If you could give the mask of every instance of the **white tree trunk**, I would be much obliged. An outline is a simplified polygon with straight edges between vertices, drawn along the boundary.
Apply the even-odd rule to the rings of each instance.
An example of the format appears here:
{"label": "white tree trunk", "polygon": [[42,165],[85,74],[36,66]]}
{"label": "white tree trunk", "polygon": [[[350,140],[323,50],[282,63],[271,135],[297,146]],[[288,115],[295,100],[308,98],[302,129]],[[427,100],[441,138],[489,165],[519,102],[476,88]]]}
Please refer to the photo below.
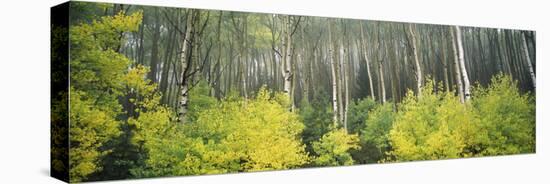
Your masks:
{"label": "white tree trunk", "polygon": [[412,48],[415,62],[416,68],[417,87],[417,93],[418,97],[421,97],[422,95],[422,83],[423,85],[422,71],[420,63],[418,56],[416,42],[416,37],[414,32],[413,31],[413,24],[409,24],[409,31],[411,36],[412,44]]}
{"label": "white tree trunk", "polygon": [[333,57],[334,57],[333,43],[332,40],[332,26],[330,21],[328,26],[329,32],[329,51],[328,55],[331,66],[332,86],[332,94],[333,114],[333,121],[334,125],[337,125],[338,121],[338,113],[337,86],[336,64]]}
{"label": "white tree trunk", "polygon": [[457,85],[457,89],[460,99],[461,103],[464,103],[464,96],[462,80],[461,74],[460,70],[461,70],[459,62],[456,44],[456,40],[453,29],[452,27],[448,28],[450,29],[452,44],[454,62],[453,63],[455,67],[455,72]]}
{"label": "white tree trunk", "polygon": [[363,27],[362,22],[364,21],[360,21],[361,41],[362,40],[364,52],[363,52],[366,62],[367,72],[369,83],[369,84],[371,95],[372,100],[375,100],[374,88],[373,87],[372,77],[370,69],[370,64],[368,56],[368,52],[367,45],[366,41],[364,37]]}
{"label": "white tree trunk", "polygon": [[462,42],[462,38],[461,33],[459,26],[455,26],[457,38],[456,37],[457,43],[459,60],[462,76],[464,83],[464,89],[465,101],[469,101],[471,95],[470,92],[470,82],[469,80],[467,71],[465,66],[464,53]]}
{"label": "white tree trunk", "polygon": [[526,35],[524,34],[520,37],[522,37],[523,47],[523,49],[525,53],[526,58],[529,71],[532,80],[533,88],[537,89],[536,88],[536,79],[533,67],[531,62],[530,55],[529,55],[527,43],[525,37]]}
{"label": "white tree trunk", "polygon": [[187,113],[188,109],[189,93],[188,95],[189,85],[185,75],[185,71],[186,71],[190,61],[188,60],[189,48],[193,35],[194,23],[193,25],[194,19],[194,14],[193,10],[189,9],[188,12],[186,23],[187,24],[183,42],[182,41],[181,55],[180,59],[182,66],[180,85],[180,100],[178,108],[178,122],[185,123],[185,117]]}
{"label": "white tree trunk", "polygon": [[367,55],[366,47],[365,49],[364,56],[366,61],[367,69],[367,73],[369,82],[369,86],[371,94],[371,96],[372,100],[376,100],[376,96],[374,90],[372,78],[372,75],[370,69],[370,62],[368,58],[368,53]]}
{"label": "white tree trunk", "polygon": [[283,29],[284,31],[283,45],[283,49],[285,49],[284,54],[284,63],[283,65],[284,69],[283,73],[284,83],[283,89],[285,94],[288,98],[290,101],[290,93],[292,85],[292,67],[291,63],[292,51],[291,47],[292,45],[291,41],[292,41],[291,37],[290,26],[290,16],[288,16],[285,24]]}

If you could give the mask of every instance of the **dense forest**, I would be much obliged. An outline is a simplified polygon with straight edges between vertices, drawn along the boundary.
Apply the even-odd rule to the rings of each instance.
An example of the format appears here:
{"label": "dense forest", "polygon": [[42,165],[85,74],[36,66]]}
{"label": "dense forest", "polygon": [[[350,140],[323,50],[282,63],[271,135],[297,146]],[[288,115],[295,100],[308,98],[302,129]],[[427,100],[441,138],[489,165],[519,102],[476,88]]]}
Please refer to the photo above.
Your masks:
{"label": "dense forest", "polygon": [[[406,23],[193,9],[170,8],[98,3],[72,2],[68,33],[53,28],[51,36],[68,34],[70,45],[70,86],[68,95],[70,114],[68,162],[54,161],[54,170],[68,170],[72,182],[163,176],[208,174],[361,164],[503,155],[535,152],[535,89],[536,83],[535,32],[531,31]],[[67,109],[53,105],[53,114]]]}

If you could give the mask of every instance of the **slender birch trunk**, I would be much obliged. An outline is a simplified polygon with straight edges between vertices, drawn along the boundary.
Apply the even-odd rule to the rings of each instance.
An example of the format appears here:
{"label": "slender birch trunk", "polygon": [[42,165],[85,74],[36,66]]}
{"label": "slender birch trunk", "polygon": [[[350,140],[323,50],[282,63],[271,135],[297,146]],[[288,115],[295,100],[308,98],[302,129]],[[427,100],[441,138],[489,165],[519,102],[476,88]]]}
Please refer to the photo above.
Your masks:
{"label": "slender birch trunk", "polygon": [[418,56],[416,42],[416,38],[415,34],[413,30],[413,24],[409,24],[409,31],[411,36],[412,44],[412,48],[415,62],[416,68],[417,87],[417,93],[418,97],[421,97],[422,95],[422,83],[423,85],[422,71],[420,63]]}
{"label": "slender birch trunk", "polygon": [[333,43],[332,36],[332,27],[331,22],[328,23],[329,37],[329,51],[328,56],[331,66],[332,86],[332,94],[333,114],[333,122],[335,126],[337,125],[338,121],[338,111],[337,86],[337,82],[336,76],[337,78],[336,71],[336,64],[333,57],[334,57]]}
{"label": "slender birch trunk", "polygon": [[[283,73],[284,83],[283,87],[284,93],[288,97],[289,101],[291,98],[292,76],[292,67],[291,63],[292,51],[291,44],[292,46],[291,40],[292,42],[291,35],[290,24],[291,24],[290,20],[290,16],[288,16],[283,28],[284,32],[283,45],[283,49],[285,49],[284,54],[284,62],[283,66],[284,68]],[[291,104],[293,104],[292,101]]]}
{"label": "slender birch trunk", "polygon": [[370,64],[368,56],[367,44],[365,39],[364,36],[363,25],[363,21],[360,21],[361,40],[363,51],[364,56],[366,61],[367,72],[369,83],[370,90],[371,94],[372,100],[376,100],[375,97],[373,85],[371,72],[370,69]]}
{"label": "slender birch trunk", "polygon": [[463,48],[461,32],[459,26],[455,26],[456,32],[457,38],[456,36],[458,51],[458,57],[463,80],[464,80],[464,91],[465,101],[469,101],[471,95],[470,92],[470,83],[465,65],[464,52]]}
{"label": "slender birch trunk", "polygon": [[188,81],[186,76],[186,72],[191,61],[189,59],[188,55],[190,50],[189,49],[193,37],[194,21],[194,11],[189,8],[186,23],[186,28],[185,35],[183,35],[183,38],[180,59],[182,67],[180,81],[180,100],[178,108],[178,122],[185,123],[185,116],[188,110],[189,93],[188,95],[189,86]]}
{"label": "slender birch trunk", "polygon": [[455,35],[452,27],[449,27],[452,39],[453,59],[454,57],[453,63],[455,67],[455,70],[457,89],[460,99],[461,103],[464,103],[464,96],[463,85],[462,81],[460,64],[459,62],[457,50],[456,41]]}

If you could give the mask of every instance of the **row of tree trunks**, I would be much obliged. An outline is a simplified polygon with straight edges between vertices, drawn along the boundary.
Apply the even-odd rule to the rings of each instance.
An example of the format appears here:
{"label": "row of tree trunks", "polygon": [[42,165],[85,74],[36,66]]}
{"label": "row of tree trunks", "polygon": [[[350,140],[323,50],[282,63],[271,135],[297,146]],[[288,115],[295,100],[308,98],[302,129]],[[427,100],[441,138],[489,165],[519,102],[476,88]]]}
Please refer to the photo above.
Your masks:
{"label": "row of tree trunks", "polygon": [[[130,56],[139,64],[150,67],[147,77],[151,82],[158,83],[162,102],[177,109],[179,122],[185,122],[190,91],[198,80],[205,80],[210,87],[209,95],[222,98],[235,89],[243,98],[248,98],[263,85],[287,95],[289,102],[289,110],[294,111],[302,102],[306,103],[324,93],[331,99],[335,124],[348,129],[348,109],[352,99],[367,97],[382,103],[389,102],[398,103],[409,89],[414,89],[416,94],[421,97],[426,78],[431,78],[437,93],[441,83],[445,92],[455,91],[463,104],[471,98],[470,80],[486,85],[490,82],[490,76],[502,72],[510,75],[522,85],[522,90],[530,90],[536,87],[533,34],[523,31],[477,28],[415,25],[399,23],[391,24],[361,21],[354,25],[345,20],[323,22],[319,19],[307,18],[300,24],[300,17],[275,15],[261,19],[253,16],[237,13],[224,14],[216,11],[216,23],[208,25],[207,37],[200,36],[206,22],[201,17],[207,17],[207,11],[191,10],[180,11],[151,9],[145,13],[150,17],[143,20],[147,25],[141,25],[137,32],[130,35],[129,44],[120,51]],[[264,33],[250,22],[266,20],[264,25],[271,37],[271,49],[266,38],[267,49],[258,45],[265,44],[254,37]],[[213,45],[213,55],[209,58],[208,44]],[[183,25],[175,26],[180,21]],[[206,65],[205,70],[199,68]],[[360,32],[353,36],[354,31]]]}

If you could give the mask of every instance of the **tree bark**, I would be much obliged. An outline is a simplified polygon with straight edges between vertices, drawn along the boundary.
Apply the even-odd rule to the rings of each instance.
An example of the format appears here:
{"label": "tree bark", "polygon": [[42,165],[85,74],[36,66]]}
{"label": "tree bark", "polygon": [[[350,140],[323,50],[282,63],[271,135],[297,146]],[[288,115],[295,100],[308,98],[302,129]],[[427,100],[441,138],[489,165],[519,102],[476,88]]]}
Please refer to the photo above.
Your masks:
{"label": "tree bark", "polygon": [[364,57],[366,62],[367,72],[369,83],[370,92],[372,100],[376,100],[375,97],[373,85],[371,72],[370,69],[370,64],[368,56],[368,50],[366,41],[364,37],[363,25],[363,21],[360,21],[361,42],[362,44]]}
{"label": "tree bark", "polygon": [[174,45],[177,43],[175,39],[175,33],[176,33],[175,29],[169,29],[169,33],[168,39],[169,41],[167,47],[165,51],[165,55],[162,67],[162,72],[160,80],[160,90],[163,95],[162,94],[162,99],[161,101],[166,104],[170,104],[168,103],[169,97],[169,83],[170,79],[169,74],[170,76],[170,70],[175,70],[171,68],[173,63],[172,62],[173,55],[174,49]]}
{"label": "tree bark", "polygon": [[461,75],[461,71],[460,62],[458,57],[458,53],[456,43],[456,38],[452,27],[449,27],[452,40],[453,57],[454,59],[453,61],[455,68],[456,81],[458,94],[460,98],[461,103],[464,103],[464,95],[462,79]]}
{"label": "tree bark", "polygon": [[221,30],[221,26],[223,15],[223,11],[219,11],[219,19],[217,25],[217,39],[216,37],[218,44],[217,43],[218,48],[218,52],[217,63],[215,67],[216,78],[214,84],[213,82],[212,91],[212,95],[216,97],[220,97],[221,85],[221,81],[220,79],[222,74],[221,71],[221,67],[222,53],[222,49],[221,34],[222,34]]}
{"label": "tree bark", "polygon": [[291,93],[292,81],[292,67],[291,63],[292,51],[292,43],[290,25],[291,24],[290,20],[290,16],[287,16],[286,19],[283,30],[284,30],[284,37],[283,48],[285,49],[284,54],[284,68],[283,75],[284,81],[283,90],[285,94],[288,98],[290,101],[291,97]]}
{"label": "tree bark", "polygon": [[444,76],[445,88],[446,92],[449,92],[450,90],[449,78],[448,73],[448,67],[447,48],[446,40],[443,39],[443,30],[445,29],[440,29],[440,38],[442,42],[440,43],[442,48],[441,53],[441,61],[443,65],[444,72]]}
{"label": "tree bark", "polygon": [[417,87],[417,93],[418,97],[421,97],[422,95],[422,88],[423,80],[422,71],[418,56],[416,42],[416,38],[415,34],[413,30],[413,24],[409,24],[409,30],[411,37],[412,43],[412,47],[415,63],[416,69]]}
{"label": "tree bark", "polygon": [[463,80],[464,82],[464,93],[466,103],[470,98],[470,83],[465,65],[464,52],[463,48],[461,32],[459,26],[455,26],[456,32],[456,36],[458,51],[458,57]]}
{"label": "tree bark", "polygon": [[332,94],[333,114],[333,124],[336,126],[338,122],[338,112],[337,85],[336,64],[334,60],[333,40],[332,39],[332,27],[331,22],[328,22],[329,40],[329,50],[328,57],[330,61],[331,66],[332,86]]}
{"label": "tree bark", "polygon": [[527,43],[525,38],[526,36],[524,32],[521,36],[523,44],[523,48],[525,55],[527,64],[529,71],[529,73],[531,77],[533,88],[536,89],[536,79],[533,67],[531,61],[528,49]]}
{"label": "tree bark", "polygon": [[192,44],[194,24],[194,11],[191,9],[189,9],[187,15],[185,35],[182,36],[183,40],[181,50],[181,55],[180,59],[182,67],[180,81],[180,101],[178,107],[178,122],[185,123],[185,119],[188,109],[189,94],[188,93],[189,87],[188,80],[186,76],[186,72],[190,63],[190,57],[188,57],[190,49],[190,45]]}
{"label": "tree bark", "polygon": [[337,91],[338,96],[339,116],[339,122],[342,123],[344,122],[344,111],[343,96],[344,82],[343,78],[344,73],[343,68],[343,61],[344,55],[343,46],[344,45],[340,44],[339,51],[339,57],[337,61],[337,77],[338,93]]}
{"label": "tree bark", "polygon": [[146,24],[146,20],[145,18],[140,26],[139,31],[139,41],[138,54],[138,58],[137,60],[138,64],[144,64],[144,54],[145,56],[144,47],[144,31],[145,27],[143,26]]}
{"label": "tree bark", "polygon": [[148,77],[152,82],[156,83],[158,82],[157,77],[157,70],[159,57],[158,52],[159,43],[158,45],[160,34],[160,23],[158,9],[155,9],[155,24],[152,41],[151,52],[150,67],[150,71],[148,75]]}
{"label": "tree bark", "polygon": [[343,122],[344,128],[347,133],[347,122],[348,116],[347,116],[349,105],[349,73],[348,69],[349,67],[349,63],[348,65],[349,60],[346,60],[346,53],[347,53],[346,49],[343,48],[343,44],[342,47],[342,54],[343,70],[344,88],[344,103]]}
{"label": "tree bark", "polygon": [[380,60],[379,63],[379,70],[381,89],[381,95],[382,93],[381,99],[382,103],[385,103],[386,101],[386,97],[385,82],[384,77],[383,64],[383,60]]}

